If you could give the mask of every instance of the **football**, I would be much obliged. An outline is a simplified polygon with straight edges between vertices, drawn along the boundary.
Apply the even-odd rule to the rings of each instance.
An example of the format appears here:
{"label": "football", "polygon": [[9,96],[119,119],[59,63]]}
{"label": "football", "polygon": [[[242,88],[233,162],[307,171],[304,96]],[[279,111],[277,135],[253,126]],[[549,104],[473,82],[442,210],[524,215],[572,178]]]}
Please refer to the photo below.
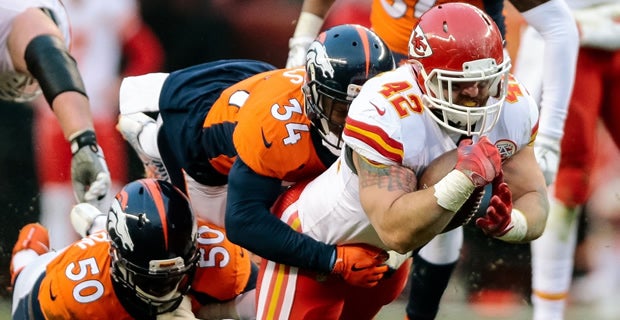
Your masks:
{"label": "football", "polygon": [[[454,169],[457,161],[457,149],[453,149],[443,154],[432,161],[425,169],[422,173],[418,181],[418,189],[425,189],[432,186]],[[457,212],[452,219],[444,229],[442,233],[452,230],[469,222],[477,212],[484,194],[484,188],[480,187],[475,189],[473,193]]]}

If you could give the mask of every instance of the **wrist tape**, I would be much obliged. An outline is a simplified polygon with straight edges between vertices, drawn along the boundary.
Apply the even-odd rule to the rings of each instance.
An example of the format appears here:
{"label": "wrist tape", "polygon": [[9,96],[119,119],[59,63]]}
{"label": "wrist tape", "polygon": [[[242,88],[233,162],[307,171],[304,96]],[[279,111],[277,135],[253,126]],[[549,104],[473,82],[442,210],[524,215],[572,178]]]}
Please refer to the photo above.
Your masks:
{"label": "wrist tape", "polygon": [[93,152],[96,153],[98,152],[98,147],[95,132],[88,129],[83,131],[79,131],[71,135],[69,139],[70,141],[72,154],[76,153],[82,148],[86,146],[93,148]]}
{"label": "wrist tape", "polygon": [[471,180],[463,173],[455,169],[450,172],[443,178],[434,185],[435,190],[434,195],[437,199],[437,204],[443,208],[452,212],[457,212],[468,199],[473,192],[475,187]]}
{"label": "wrist tape", "polygon": [[503,241],[510,242],[517,242],[522,241],[525,237],[527,233],[527,220],[523,213],[517,209],[513,209],[511,213],[511,222],[512,228],[505,234],[496,238]]}
{"label": "wrist tape", "polygon": [[306,12],[302,12],[298,20],[293,37],[310,37],[314,39],[318,34],[323,24],[324,19],[314,14]]}

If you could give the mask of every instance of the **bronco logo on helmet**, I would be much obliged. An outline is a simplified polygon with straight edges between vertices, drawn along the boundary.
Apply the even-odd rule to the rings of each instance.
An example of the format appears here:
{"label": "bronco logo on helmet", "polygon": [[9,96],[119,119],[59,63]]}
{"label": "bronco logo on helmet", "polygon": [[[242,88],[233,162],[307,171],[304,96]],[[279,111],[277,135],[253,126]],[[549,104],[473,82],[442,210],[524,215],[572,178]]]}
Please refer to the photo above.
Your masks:
{"label": "bronco logo on helmet", "polygon": [[134,245],[130,235],[126,220],[127,217],[125,213],[121,208],[120,203],[116,198],[112,204],[111,212],[108,223],[108,230],[112,231],[113,230],[117,237],[122,241],[123,247],[131,251],[134,249]]}
{"label": "bronco logo on helmet", "polygon": [[310,78],[314,79],[317,69],[321,71],[324,78],[334,78],[334,69],[330,63],[328,55],[324,46],[321,42],[314,41],[311,45],[308,51],[306,59],[307,59],[307,65],[312,73]]}

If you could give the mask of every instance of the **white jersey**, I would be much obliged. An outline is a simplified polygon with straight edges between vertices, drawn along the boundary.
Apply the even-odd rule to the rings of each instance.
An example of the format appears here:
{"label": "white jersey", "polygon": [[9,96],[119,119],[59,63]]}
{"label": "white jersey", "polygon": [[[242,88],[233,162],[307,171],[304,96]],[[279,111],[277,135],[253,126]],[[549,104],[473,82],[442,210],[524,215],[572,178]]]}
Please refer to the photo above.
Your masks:
{"label": "white jersey", "polygon": [[64,0],[65,7],[71,20],[72,34],[72,41],[71,54],[76,60],[90,101],[93,118],[99,119],[103,117],[116,117],[117,109],[117,103],[119,76],[121,65],[123,34],[132,19],[137,16],[137,9],[135,0]]}
{"label": "white jersey", "polygon": [[[343,138],[346,144],[359,154],[373,161],[389,165],[401,165],[412,169],[419,175],[430,162],[445,152],[456,148],[457,136],[451,135],[431,118],[429,110],[422,106],[421,99],[422,94],[412,73],[411,66],[406,64],[393,71],[384,73],[368,81],[363,87],[359,95],[351,105]],[[338,161],[306,187],[296,203],[302,231],[316,239],[330,244],[357,243],[366,243],[387,249],[370,223],[360,204],[358,178],[346,163],[346,152],[343,152]],[[507,159],[532,142],[537,131],[538,115],[537,105],[522,86],[513,79],[509,82],[508,94],[498,122],[486,136],[498,147],[503,160]],[[473,137],[475,143],[479,137]]]}
{"label": "white jersey", "polygon": [[617,0],[565,0],[568,5],[571,9],[579,9],[591,7],[603,4],[612,4],[617,3]]}
{"label": "white jersey", "polygon": [[59,0],[0,0],[0,99],[9,101],[22,102],[29,101],[37,97],[40,93],[40,89],[36,81],[31,77],[25,74],[16,72],[9,53],[7,45],[7,41],[9,34],[12,29],[12,24],[15,17],[29,8],[35,7],[48,9],[52,12],[54,19],[65,39],[66,46],[69,47],[70,41],[70,31],[69,22],[64,8],[62,4]]}

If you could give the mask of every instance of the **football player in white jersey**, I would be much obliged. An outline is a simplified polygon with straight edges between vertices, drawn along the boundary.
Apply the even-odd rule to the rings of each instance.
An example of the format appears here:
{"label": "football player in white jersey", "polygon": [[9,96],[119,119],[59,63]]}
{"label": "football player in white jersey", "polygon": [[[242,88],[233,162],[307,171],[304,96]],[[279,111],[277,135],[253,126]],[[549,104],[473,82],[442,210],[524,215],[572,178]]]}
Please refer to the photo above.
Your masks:
{"label": "football player in white jersey", "polygon": [[[603,125],[615,143],[611,147],[620,147],[620,132],[618,125],[620,118],[620,103],[614,91],[620,85],[618,77],[620,66],[617,62],[620,58],[620,3],[616,0],[567,0],[580,29],[580,47],[576,68],[575,85],[568,106],[568,112],[561,147],[562,152],[556,162],[559,167],[556,180],[550,191],[550,209],[547,227],[542,237],[532,243],[532,299],[534,320],[552,320],[563,319],[572,279],[575,247],[577,242],[578,226],[582,209],[592,194],[596,154],[602,150],[597,137],[599,124]],[[529,27],[522,35],[515,72],[535,98],[542,99],[543,90],[541,71],[545,65],[540,55],[545,43],[539,35]],[[616,286],[614,279],[607,276],[605,281],[611,286]],[[597,287],[597,292],[604,292],[605,288]],[[599,303],[605,299],[591,298]],[[614,300],[612,304],[618,310]]]}
{"label": "football player in white jersey", "polygon": [[89,202],[96,204],[107,195],[110,183],[110,175],[101,149],[97,143],[93,125],[89,102],[83,82],[74,59],[69,53],[69,28],[67,16],[61,2],[57,0],[0,0],[0,99],[15,102],[25,102],[33,100],[42,93],[55,115],[62,128],[65,139],[70,142],[72,155],[71,166],[71,174],[75,196],[79,202]]}
{"label": "football player in white jersey", "polygon": [[[528,63],[525,68],[533,75],[536,82],[542,82],[534,89],[542,95],[539,101],[539,133],[536,140],[535,153],[548,185],[554,180],[558,167],[560,148],[560,141],[563,135],[568,103],[574,79],[578,47],[578,31],[570,11],[564,0],[533,0],[529,1],[509,0],[526,22],[542,35],[543,40],[536,42],[537,49],[529,50],[540,62],[540,68],[534,68]],[[410,29],[422,12],[433,5],[453,1],[417,0],[371,0],[370,19],[371,27],[382,38],[393,52],[397,62],[406,61],[408,54],[407,41]],[[434,260],[436,255],[428,248],[414,256],[414,269],[411,280],[410,300],[407,306],[407,312],[413,319],[436,311],[441,293],[445,288],[458,260],[439,262]],[[303,64],[305,50],[314,36],[320,31],[326,17],[334,17],[343,12],[337,10],[334,0],[305,0],[293,36],[289,42],[290,49],[287,63],[288,67]],[[518,29],[512,30],[505,34],[504,0],[463,0],[485,10],[494,20],[510,45],[512,35],[518,35]],[[440,290],[439,279],[445,283],[444,288]],[[605,33],[611,33],[612,27]],[[540,42],[545,44],[543,49]]]}
{"label": "football player in white jersey", "polygon": [[[436,250],[437,260],[456,261],[462,242],[462,228],[438,235],[477,188],[492,184],[492,196],[486,213],[474,221],[487,235],[512,243],[528,242],[539,237],[544,229],[548,208],[545,179],[535,160],[533,145],[538,126],[538,107],[522,85],[509,75],[510,61],[504,54],[500,32],[489,16],[471,5],[460,3],[449,3],[433,7],[424,14],[412,32],[409,47],[410,61],[393,71],[383,73],[368,81],[350,107],[343,135],[346,145],[338,161],[325,172],[305,186],[297,184],[285,194],[274,210],[286,222],[304,234],[328,243],[365,243],[403,254],[416,250],[428,243],[443,250]],[[387,283],[401,280],[388,277],[363,294],[348,289],[343,282],[268,261],[262,264],[258,300],[258,318],[285,317],[302,309],[329,317],[373,318],[374,307],[398,296],[403,284]],[[424,170],[435,158],[454,149],[458,150],[455,168],[434,185],[417,190],[417,182]],[[396,275],[410,265],[395,263]],[[245,223],[267,224],[264,220],[256,219]],[[380,294],[376,292],[382,284],[386,284]]]}

